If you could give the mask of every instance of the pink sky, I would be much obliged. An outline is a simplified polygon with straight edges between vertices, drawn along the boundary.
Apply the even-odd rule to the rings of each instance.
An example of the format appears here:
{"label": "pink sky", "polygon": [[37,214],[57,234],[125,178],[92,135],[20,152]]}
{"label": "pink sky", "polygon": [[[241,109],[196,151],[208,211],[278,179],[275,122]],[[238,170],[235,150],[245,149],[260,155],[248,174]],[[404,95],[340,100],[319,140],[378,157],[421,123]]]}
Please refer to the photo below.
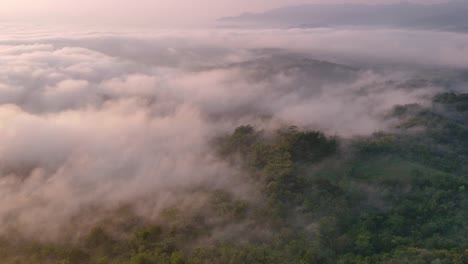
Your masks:
{"label": "pink sky", "polygon": [[[195,0],[77,0],[0,0],[0,19],[17,22],[74,23],[97,24],[103,24],[167,26],[180,26],[201,25],[219,17],[235,15],[244,12],[257,12],[283,6],[310,3],[341,3],[345,2],[368,3],[382,3],[401,2],[401,0],[353,0],[349,1],[343,0]],[[412,2],[429,3],[440,2],[445,0],[413,0]]]}

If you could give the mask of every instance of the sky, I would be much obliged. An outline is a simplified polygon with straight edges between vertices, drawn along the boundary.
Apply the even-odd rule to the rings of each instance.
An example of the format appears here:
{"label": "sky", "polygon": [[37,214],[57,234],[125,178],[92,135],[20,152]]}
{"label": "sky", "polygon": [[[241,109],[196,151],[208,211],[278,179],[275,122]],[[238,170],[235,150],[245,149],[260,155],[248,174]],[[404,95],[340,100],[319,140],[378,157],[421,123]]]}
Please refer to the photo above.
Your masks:
{"label": "sky", "polygon": [[[184,27],[208,25],[217,18],[236,15],[245,12],[259,12],[282,6],[321,3],[339,3],[350,2],[371,4],[401,2],[401,0],[355,0],[351,1],[335,0],[209,0],[101,0],[34,0],[0,0],[0,21],[45,23],[107,25],[142,26],[161,27],[180,26]],[[413,0],[409,2],[429,3],[440,2],[445,0]]]}

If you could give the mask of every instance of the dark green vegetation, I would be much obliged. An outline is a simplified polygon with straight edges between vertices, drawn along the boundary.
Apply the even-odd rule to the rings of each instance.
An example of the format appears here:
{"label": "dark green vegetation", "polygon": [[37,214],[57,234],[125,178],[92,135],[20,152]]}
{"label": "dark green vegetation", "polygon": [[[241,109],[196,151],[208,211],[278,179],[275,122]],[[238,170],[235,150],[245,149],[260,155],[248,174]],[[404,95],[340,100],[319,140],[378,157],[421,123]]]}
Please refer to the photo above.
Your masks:
{"label": "dark green vegetation", "polygon": [[130,209],[122,209],[120,223],[114,224],[104,221],[79,242],[42,243],[6,238],[0,241],[0,258],[2,263],[127,263],[137,264],[168,263],[174,264],[191,263],[439,263],[468,263],[468,96],[449,93],[436,96],[430,108],[415,105],[397,106],[391,117],[398,119],[398,127],[391,133],[380,132],[368,137],[346,140],[327,136],[317,131],[301,131],[294,127],[283,129],[271,134],[257,130],[250,126],[239,127],[232,133],[213,142],[220,156],[234,166],[241,166],[253,186],[257,186],[258,197],[242,200],[224,190],[201,190],[208,198],[202,210],[187,213],[176,207],[166,209],[158,222],[148,222],[133,216]]}

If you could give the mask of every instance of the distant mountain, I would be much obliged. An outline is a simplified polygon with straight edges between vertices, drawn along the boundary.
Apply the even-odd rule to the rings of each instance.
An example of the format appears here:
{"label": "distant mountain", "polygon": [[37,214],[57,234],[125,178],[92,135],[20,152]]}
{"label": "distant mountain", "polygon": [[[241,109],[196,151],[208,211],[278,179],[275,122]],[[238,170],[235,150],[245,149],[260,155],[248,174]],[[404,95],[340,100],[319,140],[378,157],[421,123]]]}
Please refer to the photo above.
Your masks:
{"label": "distant mountain", "polygon": [[300,54],[279,53],[267,55],[251,60],[227,65],[226,68],[235,68],[244,71],[249,79],[260,81],[270,80],[274,75],[280,75],[294,77],[295,80],[299,80],[306,82],[313,79],[316,85],[319,83],[323,83],[347,81],[356,77],[358,69],[349,66],[305,57]]}
{"label": "distant mountain", "polygon": [[244,27],[299,27],[304,28],[342,26],[382,26],[431,29],[439,30],[458,31],[468,31],[468,1],[453,1],[445,3],[428,5],[404,2],[395,4],[340,4],[308,5],[292,6],[276,9],[262,13],[248,13],[233,17],[226,17],[218,20],[221,26]]}

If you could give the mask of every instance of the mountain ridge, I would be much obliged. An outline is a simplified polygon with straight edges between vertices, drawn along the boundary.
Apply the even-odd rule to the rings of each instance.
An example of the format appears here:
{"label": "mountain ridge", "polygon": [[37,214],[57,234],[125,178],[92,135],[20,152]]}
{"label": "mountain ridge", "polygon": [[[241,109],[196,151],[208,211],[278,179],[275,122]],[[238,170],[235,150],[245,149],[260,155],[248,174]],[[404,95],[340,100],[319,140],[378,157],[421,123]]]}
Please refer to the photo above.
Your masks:
{"label": "mountain ridge", "polygon": [[451,1],[446,3],[432,4],[416,4],[407,2],[403,2],[394,4],[358,4],[354,3],[338,4],[312,4],[289,6],[279,8],[260,13],[245,13],[238,16],[226,17],[217,20],[223,26],[242,26],[265,27],[319,27],[342,26],[383,26],[445,30],[454,31],[465,31],[468,27],[468,16],[465,15],[468,11],[468,2],[464,1]]}

